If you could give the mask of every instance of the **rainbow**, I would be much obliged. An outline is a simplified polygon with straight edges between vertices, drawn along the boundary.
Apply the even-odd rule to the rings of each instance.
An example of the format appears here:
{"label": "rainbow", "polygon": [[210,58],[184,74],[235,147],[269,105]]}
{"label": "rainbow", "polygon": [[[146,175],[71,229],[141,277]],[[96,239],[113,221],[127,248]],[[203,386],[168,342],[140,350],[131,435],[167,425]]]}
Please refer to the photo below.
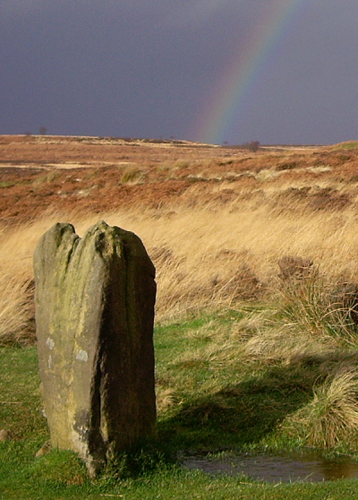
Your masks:
{"label": "rainbow", "polygon": [[240,45],[237,50],[238,59],[230,62],[220,78],[212,93],[205,97],[204,112],[199,114],[199,119],[193,126],[191,136],[202,142],[217,144],[222,143],[228,131],[234,127],[241,110],[251,90],[255,85],[264,69],[269,63],[270,57],[288,32],[292,22],[308,2],[308,0],[272,0],[272,4],[269,8],[265,3],[264,14],[258,15],[255,24],[249,36],[244,42],[240,39]]}

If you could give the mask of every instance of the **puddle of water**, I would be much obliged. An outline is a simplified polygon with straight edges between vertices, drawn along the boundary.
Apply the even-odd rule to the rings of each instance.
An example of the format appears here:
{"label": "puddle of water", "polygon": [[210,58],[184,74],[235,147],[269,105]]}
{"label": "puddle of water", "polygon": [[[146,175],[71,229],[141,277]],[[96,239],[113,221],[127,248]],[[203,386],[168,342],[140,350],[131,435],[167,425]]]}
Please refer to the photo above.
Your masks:
{"label": "puddle of water", "polygon": [[181,461],[183,466],[190,469],[199,469],[206,473],[215,474],[246,475],[256,479],[268,482],[291,482],[300,481],[309,482],[332,481],[344,478],[358,478],[358,464],[348,457],[333,459],[325,459],[310,453],[309,455],[296,457],[292,456],[272,456],[232,455],[225,456],[221,458],[212,458],[209,456],[185,456]]}

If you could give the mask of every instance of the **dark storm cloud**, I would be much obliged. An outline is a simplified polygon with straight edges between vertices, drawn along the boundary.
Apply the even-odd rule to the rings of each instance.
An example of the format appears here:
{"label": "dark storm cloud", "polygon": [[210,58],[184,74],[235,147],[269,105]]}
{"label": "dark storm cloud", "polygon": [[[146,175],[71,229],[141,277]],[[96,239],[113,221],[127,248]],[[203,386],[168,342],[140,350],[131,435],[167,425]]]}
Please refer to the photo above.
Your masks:
{"label": "dark storm cloud", "polygon": [[283,137],[285,143],[329,143],[358,138],[358,115],[355,103],[358,97],[358,58],[356,54],[358,39],[356,24],[358,5],[350,1],[344,1],[340,4],[331,2],[329,6],[323,0],[306,7],[299,20],[291,24],[289,36],[285,36],[284,43],[278,46],[272,58],[270,68],[265,68],[261,84],[251,97],[247,120],[247,133],[249,137],[264,136],[267,142],[277,142],[276,137]]}
{"label": "dark storm cloud", "polygon": [[[0,27],[2,38],[0,49],[0,133],[36,133],[41,125],[46,126],[49,133],[147,137],[171,136],[189,139],[201,139],[188,135],[192,125],[210,104],[207,97],[214,92],[222,74],[235,59],[241,45],[263,11],[278,0],[204,0],[175,2],[168,0],[126,0],[83,0],[50,2],[46,0],[11,0],[1,6]],[[248,94],[242,117],[228,129],[227,140],[234,143],[255,139],[265,142],[333,142],[357,137],[358,112],[356,108],[358,65],[356,53],[358,6],[356,0],[343,0],[329,4],[326,0],[313,0],[304,7],[284,38],[274,49],[270,63],[261,70],[259,80]]]}

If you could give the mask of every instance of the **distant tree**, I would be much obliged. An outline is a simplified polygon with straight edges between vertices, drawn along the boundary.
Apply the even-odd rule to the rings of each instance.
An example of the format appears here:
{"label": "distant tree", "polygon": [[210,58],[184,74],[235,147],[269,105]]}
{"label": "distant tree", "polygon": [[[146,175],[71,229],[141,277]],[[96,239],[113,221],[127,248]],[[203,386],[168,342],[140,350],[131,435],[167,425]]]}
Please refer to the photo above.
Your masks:
{"label": "distant tree", "polygon": [[223,145],[228,145],[228,141],[223,141]]}
{"label": "distant tree", "polygon": [[42,135],[46,135],[47,133],[47,128],[43,126],[42,125],[39,129],[39,134]]}

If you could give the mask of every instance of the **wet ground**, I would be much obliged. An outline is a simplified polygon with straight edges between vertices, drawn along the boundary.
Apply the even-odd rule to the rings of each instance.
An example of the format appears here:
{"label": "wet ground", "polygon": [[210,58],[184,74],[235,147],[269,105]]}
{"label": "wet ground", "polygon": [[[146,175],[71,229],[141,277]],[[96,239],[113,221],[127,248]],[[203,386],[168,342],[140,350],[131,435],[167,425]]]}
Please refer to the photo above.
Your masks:
{"label": "wet ground", "polygon": [[340,457],[333,459],[322,458],[312,453],[306,453],[308,454],[296,456],[262,456],[223,454],[220,458],[208,456],[185,456],[181,461],[183,466],[190,469],[198,469],[211,474],[218,474],[243,475],[248,476],[254,479],[270,482],[291,482],[300,481],[309,482],[332,481],[345,478],[358,478],[358,463],[349,457]]}

